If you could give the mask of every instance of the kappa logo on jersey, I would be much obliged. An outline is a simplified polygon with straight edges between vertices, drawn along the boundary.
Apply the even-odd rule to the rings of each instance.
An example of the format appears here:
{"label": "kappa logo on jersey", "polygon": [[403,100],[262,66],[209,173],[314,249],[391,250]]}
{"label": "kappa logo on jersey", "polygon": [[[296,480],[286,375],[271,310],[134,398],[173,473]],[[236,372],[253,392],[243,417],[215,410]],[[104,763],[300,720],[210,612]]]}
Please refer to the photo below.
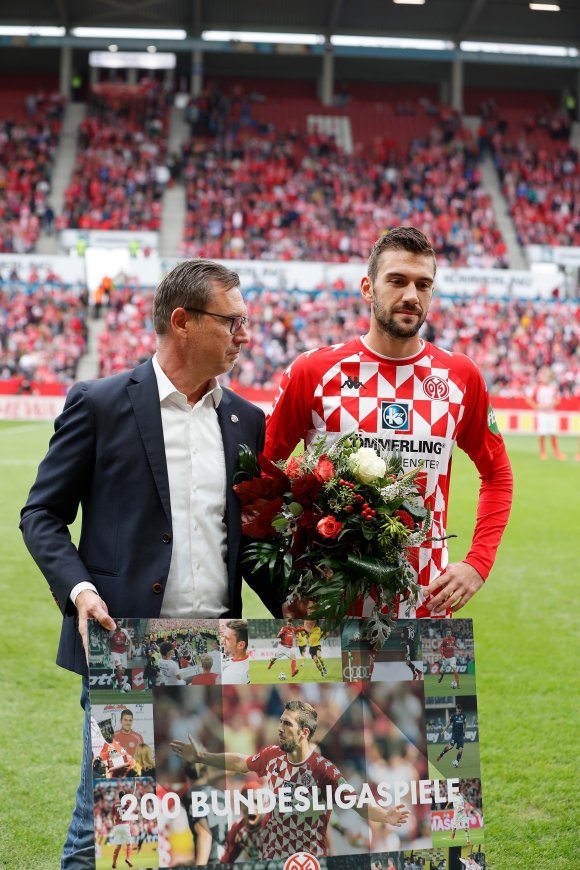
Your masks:
{"label": "kappa logo on jersey", "polygon": [[391,430],[406,431],[410,431],[410,415],[408,403],[383,402],[381,404],[382,427]]}
{"label": "kappa logo on jersey", "polygon": [[366,388],[365,385],[361,382],[357,376],[354,377],[348,376],[342,384],[340,389],[357,389]]}
{"label": "kappa logo on jersey", "polygon": [[436,375],[431,375],[424,380],[422,385],[423,391],[428,398],[436,400],[446,400],[449,396],[449,386],[447,381]]}
{"label": "kappa logo on jersey", "polygon": [[320,863],[314,856],[306,852],[297,852],[286,860],[283,870],[320,870]]}

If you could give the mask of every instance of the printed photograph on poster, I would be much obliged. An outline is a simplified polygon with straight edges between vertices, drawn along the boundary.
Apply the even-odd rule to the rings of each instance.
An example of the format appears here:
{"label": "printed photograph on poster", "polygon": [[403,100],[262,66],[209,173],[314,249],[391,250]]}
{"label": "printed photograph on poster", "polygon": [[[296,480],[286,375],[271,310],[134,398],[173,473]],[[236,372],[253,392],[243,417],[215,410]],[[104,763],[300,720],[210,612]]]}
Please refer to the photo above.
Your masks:
{"label": "printed photograph on poster", "polygon": [[384,682],[415,681],[422,681],[424,668],[421,649],[421,627],[417,620],[399,620],[388,638],[380,646],[372,645],[366,631],[365,621],[361,619],[348,619],[342,630],[342,678],[348,682],[359,679]]}
{"label": "printed photograph on poster", "polygon": [[445,620],[437,621],[433,620],[429,627],[425,629],[422,647],[426,695],[440,695],[450,690],[456,695],[473,695],[476,689],[475,680],[475,665],[473,631],[471,620]]}
{"label": "printed photograph on poster", "polygon": [[483,843],[483,818],[481,781],[478,779],[460,780],[458,793],[447,803],[433,801],[432,818],[432,833],[434,846],[468,845],[479,845]]}
{"label": "printed photograph on poster", "polygon": [[153,708],[151,704],[105,705],[91,703],[91,742],[93,757],[93,777],[108,779],[126,777],[155,776],[155,753],[153,719]]}
{"label": "printed photograph on poster", "polygon": [[152,815],[156,804],[155,782],[152,778],[132,779],[121,778],[95,783],[94,794],[95,866],[95,870],[103,870],[118,866],[130,866],[140,869],[159,866],[158,837],[157,833],[158,825],[156,818],[147,818],[142,812],[135,812],[135,808],[144,808],[146,815]]}
{"label": "printed photograph on poster", "polygon": [[[436,620],[401,620],[379,650],[371,645],[365,620],[349,620],[340,630],[328,631],[314,620],[148,620],[118,620],[130,635],[133,655],[126,660],[128,668],[145,655],[170,663],[155,674],[149,703],[136,703],[132,693],[114,694],[114,703],[103,703],[102,690],[92,689],[91,722],[95,800],[100,812],[100,854],[122,867],[128,849],[134,866],[157,868],[237,864],[241,870],[283,870],[286,860],[302,853],[312,856],[314,870],[383,870],[419,867],[451,870],[462,867],[462,847],[482,853],[483,823],[475,696],[438,695],[425,698],[423,677],[424,641],[437,635]],[[93,648],[102,650],[91,671],[110,666],[110,633],[92,625]],[[110,805],[121,800],[122,820],[115,825]],[[129,826],[113,832],[122,821]]]}
{"label": "printed photograph on poster", "polygon": [[480,777],[479,733],[476,696],[450,696],[427,698],[425,704],[429,762],[430,772],[433,778],[452,776],[475,778]]}
{"label": "printed photograph on poster", "polygon": [[255,683],[275,683],[298,677],[300,682],[342,682],[340,632],[335,628],[327,628],[320,620],[273,620],[251,620],[250,682]]}

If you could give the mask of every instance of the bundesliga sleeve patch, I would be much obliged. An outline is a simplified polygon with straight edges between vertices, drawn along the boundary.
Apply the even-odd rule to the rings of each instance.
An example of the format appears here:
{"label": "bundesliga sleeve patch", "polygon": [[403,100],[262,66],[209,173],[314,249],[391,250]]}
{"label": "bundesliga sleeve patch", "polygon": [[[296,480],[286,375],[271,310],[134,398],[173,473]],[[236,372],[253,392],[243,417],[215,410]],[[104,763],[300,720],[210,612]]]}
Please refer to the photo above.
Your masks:
{"label": "bundesliga sleeve patch", "polygon": [[500,434],[495,415],[493,408],[490,403],[488,410],[487,417],[488,427],[490,431],[495,434]]}

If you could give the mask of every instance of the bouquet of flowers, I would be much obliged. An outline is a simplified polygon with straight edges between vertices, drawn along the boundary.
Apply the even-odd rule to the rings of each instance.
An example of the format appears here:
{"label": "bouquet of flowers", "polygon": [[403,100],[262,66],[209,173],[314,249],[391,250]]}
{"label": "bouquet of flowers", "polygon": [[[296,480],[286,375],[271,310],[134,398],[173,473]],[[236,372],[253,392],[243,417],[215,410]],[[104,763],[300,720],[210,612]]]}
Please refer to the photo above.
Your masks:
{"label": "bouquet of flowers", "polygon": [[309,452],[279,463],[272,463],[261,455],[256,459],[247,447],[241,447],[239,481],[233,486],[241,502],[243,533],[254,540],[246,546],[243,559],[256,569],[268,566],[271,578],[282,582],[288,605],[301,599],[311,601],[309,616],[339,621],[354,611],[357,601],[372,593],[375,604],[366,628],[375,643],[384,640],[390,634],[399,595],[412,604],[417,602],[418,587],[409,568],[408,549],[419,545],[427,539],[432,518],[422,499],[421,466],[403,474],[400,455],[361,445],[357,433],[343,436],[329,446],[323,437],[317,440]]}

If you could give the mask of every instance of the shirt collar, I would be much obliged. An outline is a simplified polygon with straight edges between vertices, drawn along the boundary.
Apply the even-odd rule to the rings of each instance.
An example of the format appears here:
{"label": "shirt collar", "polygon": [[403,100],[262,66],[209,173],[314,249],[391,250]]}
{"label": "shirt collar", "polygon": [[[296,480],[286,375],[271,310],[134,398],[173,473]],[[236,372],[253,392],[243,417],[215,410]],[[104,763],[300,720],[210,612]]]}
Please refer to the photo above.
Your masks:
{"label": "shirt collar", "polygon": [[[182,397],[187,401],[186,396],[177,389],[170,380],[162,369],[159,363],[157,353],[155,353],[152,359],[154,371],[156,377],[160,403],[171,396],[176,397]],[[216,378],[212,378],[209,383],[207,391],[197,404],[205,401],[208,396],[210,396],[216,409],[221,401],[223,390]]]}

